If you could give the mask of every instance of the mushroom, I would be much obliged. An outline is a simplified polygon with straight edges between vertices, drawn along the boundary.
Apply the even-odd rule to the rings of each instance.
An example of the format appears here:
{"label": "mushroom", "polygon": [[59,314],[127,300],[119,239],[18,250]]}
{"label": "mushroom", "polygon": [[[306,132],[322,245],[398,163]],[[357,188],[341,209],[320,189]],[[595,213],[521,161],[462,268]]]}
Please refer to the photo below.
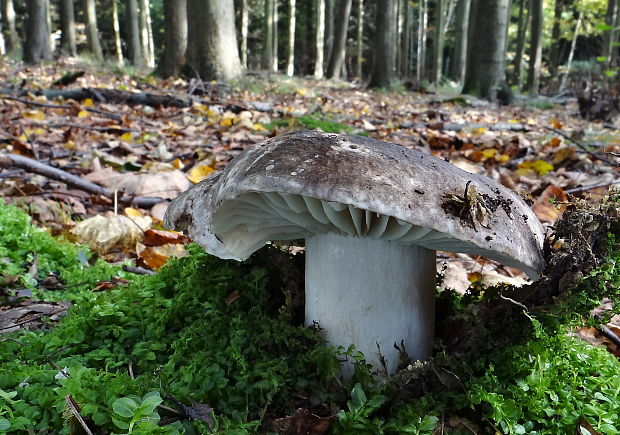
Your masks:
{"label": "mushroom", "polygon": [[[302,131],[273,138],[244,150],[220,173],[203,181],[182,194],[170,204],[165,216],[165,226],[185,232],[208,252],[221,258],[243,260],[262,247],[268,241],[305,239],[306,264],[305,279],[305,323],[310,325],[317,321],[331,344],[347,347],[353,343],[377,369],[384,364],[391,374],[398,368],[400,343],[413,360],[426,360],[431,356],[434,327],[434,301],[436,266],[435,249],[480,255],[520,269],[533,279],[539,278],[543,265],[542,253],[543,229],[536,217],[519,196],[489,178],[466,172],[447,162],[412,149],[370,138]],[[342,367],[345,374],[352,368]]]}

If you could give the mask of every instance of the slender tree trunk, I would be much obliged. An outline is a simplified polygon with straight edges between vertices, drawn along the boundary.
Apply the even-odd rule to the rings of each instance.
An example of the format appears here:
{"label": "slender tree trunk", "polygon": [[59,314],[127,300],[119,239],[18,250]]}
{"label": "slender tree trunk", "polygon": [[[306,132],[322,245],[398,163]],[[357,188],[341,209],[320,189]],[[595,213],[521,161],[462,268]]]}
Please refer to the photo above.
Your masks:
{"label": "slender tree trunk", "polygon": [[115,55],[117,65],[122,66],[124,65],[124,58],[123,56],[121,39],[117,0],[112,0],[112,20],[114,37]]}
{"label": "slender tree trunk", "polygon": [[3,25],[2,21],[4,20],[0,20],[0,54],[1,56],[5,56],[7,54],[6,50],[6,46],[3,29]]}
{"label": "slender tree trunk", "polygon": [[451,65],[451,77],[457,80],[462,85],[464,81],[467,61],[467,47],[469,28],[469,19],[471,0],[458,0],[456,8],[456,18],[455,41],[454,53]]}
{"label": "slender tree trunk", "polygon": [[505,81],[505,45],[506,27],[508,23],[508,0],[480,0],[472,2],[468,50],[468,58],[464,88],[464,92],[474,94],[493,101],[497,100],[497,92]]}
{"label": "slender tree trunk", "polygon": [[530,58],[528,72],[528,83],[527,87],[530,95],[534,96],[538,95],[540,80],[542,57],[542,38],[543,16],[543,0],[530,0],[532,21],[531,23],[530,50],[529,56]]}
{"label": "slender tree trunk", "polygon": [[137,0],[126,0],[126,26],[127,26],[129,57],[133,66],[142,66],[144,61],[140,40],[140,33],[138,7]]}
{"label": "slender tree trunk", "polygon": [[334,13],[336,0],[325,0],[325,23],[324,46],[324,58],[328,63],[331,58],[334,42],[334,37],[335,15]]}
{"label": "slender tree trunk", "polygon": [[513,65],[514,65],[513,77],[512,82],[521,88],[522,84],[522,62],[527,30],[529,23],[529,19],[530,15],[529,10],[525,8],[527,0],[520,0],[519,10],[518,27],[516,43],[517,43]]}
{"label": "slender tree trunk", "polygon": [[86,32],[89,50],[96,60],[100,62],[103,61],[103,55],[100,42],[98,29],[97,25],[97,21],[95,0],[83,0],[83,8],[86,20]]}
{"label": "slender tree trunk", "polygon": [[361,80],[362,76],[363,50],[363,41],[364,19],[364,0],[358,0],[357,11],[357,28],[356,61],[356,77]]}
{"label": "slender tree trunk", "polygon": [[578,37],[583,17],[583,11],[580,11],[575,27],[575,29],[567,61],[566,74],[562,78],[560,89],[564,89],[571,69],[575,50]]}
{"label": "slender tree trunk", "polygon": [[554,17],[551,38],[551,43],[549,55],[549,69],[552,77],[557,77],[559,61],[559,43],[561,34],[561,30],[560,26],[561,22],[561,16],[564,6],[564,0],[555,0],[554,11]]}
{"label": "slender tree trunk", "polygon": [[418,35],[416,63],[416,81],[419,86],[421,80],[425,78],[426,60],[427,21],[428,15],[428,7],[427,0],[420,0],[419,5],[418,28]]}
{"label": "slender tree trunk", "polygon": [[610,28],[604,32],[602,56],[606,57],[605,66],[608,67],[613,64],[614,51],[615,52],[613,43],[617,42],[615,37],[617,33],[615,28],[618,15],[618,0],[608,0],[608,5],[605,19],[605,23]]}
{"label": "slender tree trunk", "polygon": [[61,51],[62,55],[75,57],[77,54],[76,43],[75,24],[73,0],[60,0],[60,16],[61,38]]}
{"label": "slender tree trunk", "polygon": [[241,7],[241,35],[240,50],[241,64],[244,69],[248,69],[248,31],[249,21],[248,0],[242,0]]}
{"label": "slender tree trunk", "polygon": [[289,0],[289,18],[288,39],[287,74],[291,78],[294,74],[294,59],[295,37],[296,15],[296,0]]}
{"label": "slender tree trunk", "polygon": [[446,0],[437,0],[436,9],[436,16],[434,37],[433,44],[434,53],[433,54],[434,59],[433,78],[436,85],[440,83],[442,75],[443,65],[443,52],[445,36],[444,29],[445,22],[444,17],[446,9]]}
{"label": "slender tree trunk", "polygon": [[395,59],[394,33],[396,30],[396,19],[394,6],[393,2],[397,0],[378,0],[376,20],[376,30],[373,68],[373,72],[370,83],[371,87],[389,87],[393,81],[395,73],[395,67],[394,63]]}
{"label": "slender tree trunk", "polygon": [[51,12],[50,0],[45,0],[46,6],[45,4],[47,26],[49,33],[48,42],[50,46],[50,51],[53,55],[55,51],[55,44],[56,46],[55,39],[53,33],[53,23],[52,19]]}
{"label": "slender tree trunk", "polygon": [[349,20],[352,4],[352,0],[340,0],[338,12],[335,23],[338,27],[338,31],[334,33],[334,43],[331,54],[327,71],[327,78],[339,78],[342,70],[345,58],[346,44]]}
{"label": "slender tree trunk", "polygon": [[160,73],[165,77],[176,77],[180,75],[182,67],[185,62],[185,57],[188,40],[187,5],[186,0],[164,0],[164,33],[165,45],[163,54],[159,64]]}
{"label": "slender tree trunk", "polygon": [[139,16],[142,50],[147,67],[154,67],[154,50],[151,25],[149,0],[140,0],[139,7],[140,11]]}
{"label": "slender tree trunk", "polygon": [[323,67],[325,22],[325,0],[317,0],[316,44],[316,53],[314,73],[314,77],[317,79],[323,78]]}
{"label": "slender tree trunk", "polygon": [[273,41],[274,29],[274,25],[273,21],[274,15],[273,11],[274,9],[274,0],[265,0],[265,12],[264,10],[265,19],[263,29],[263,42],[261,66],[266,70],[272,70],[274,56],[273,49],[274,45]]}
{"label": "slender tree trunk", "polygon": [[237,43],[235,26],[234,5],[233,0],[188,0],[187,10],[192,12],[188,16],[188,61],[202,80],[229,80],[241,74],[241,66]]}
{"label": "slender tree trunk", "polygon": [[279,19],[278,10],[278,0],[274,0],[273,3],[273,59],[271,69],[273,72],[277,72],[279,68],[278,45],[278,24]]}
{"label": "slender tree trunk", "polygon": [[28,0],[27,3],[28,14],[26,24],[26,41],[24,49],[24,56],[27,63],[34,63],[51,59],[52,55],[49,42],[49,32],[46,15],[46,0]]}
{"label": "slender tree trunk", "polygon": [[17,31],[16,30],[15,13],[14,9],[13,0],[3,0],[3,4],[2,17],[4,22],[4,26],[7,38],[6,43],[6,50],[9,55],[15,55],[19,51],[20,47],[20,43]]}

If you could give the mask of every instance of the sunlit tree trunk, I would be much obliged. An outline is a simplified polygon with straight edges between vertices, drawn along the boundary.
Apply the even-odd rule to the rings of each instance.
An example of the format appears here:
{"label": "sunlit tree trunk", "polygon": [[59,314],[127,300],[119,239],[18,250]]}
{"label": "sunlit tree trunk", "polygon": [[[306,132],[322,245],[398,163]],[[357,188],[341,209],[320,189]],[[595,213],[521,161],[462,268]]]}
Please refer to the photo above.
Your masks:
{"label": "sunlit tree trunk", "polygon": [[164,0],[164,33],[165,45],[162,57],[160,61],[159,70],[164,77],[176,77],[180,75],[182,67],[184,63],[188,40],[187,7],[186,0]]}
{"label": "sunlit tree trunk", "polygon": [[278,0],[274,0],[273,5],[273,59],[271,69],[273,72],[277,72],[279,67],[278,46],[278,23],[279,19],[278,10]]}
{"label": "sunlit tree trunk", "polygon": [[418,27],[418,35],[416,61],[416,82],[419,84],[424,77],[425,79],[426,59],[427,22],[428,16],[428,7],[427,0],[420,0],[419,4]]}
{"label": "sunlit tree trunk", "polygon": [[261,63],[262,69],[269,70],[273,67],[274,52],[273,54],[274,40],[274,25],[273,21],[274,15],[274,0],[265,0],[264,20],[263,33],[263,42]]}
{"label": "sunlit tree trunk", "polygon": [[103,60],[103,55],[99,37],[99,33],[97,25],[97,21],[95,0],[83,0],[83,8],[86,20],[86,33],[89,50],[96,60],[100,62]]}
{"label": "sunlit tree trunk", "polygon": [[287,75],[292,77],[294,73],[294,59],[295,37],[296,15],[296,0],[289,0],[289,17],[288,40],[287,67]]}
{"label": "sunlit tree trunk", "polygon": [[121,39],[117,0],[112,0],[112,20],[114,37],[115,55],[117,65],[122,66],[124,65],[124,58],[123,56]]}
{"label": "sunlit tree trunk", "polygon": [[549,54],[549,69],[552,77],[556,77],[558,72],[559,58],[559,43],[561,34],[561,30],[560,26],[561,22],[561,17],[564,5],[564,0],[555,0],[554,11],[554,17],[551,38],[551,44]]}
{"label": "sunlit tree trunk", "polygon": [[378,0],[377,5],[376,26],[375,47],[374,54],[373,71],[370,83],[370,87],[386,87],[390,86],[394,79],[395,73],[395,52],[394,35],[397,27],[394,4],[395,0]]}
{"label": "sunlit tree trunk", "polygon": [[446,9],[446,0],[437,0],[436,7],[436,11],[435,30],[433,40],[433,78],[435,83],[438,84],[441,80],[443,65],[443,52],[445,36],[444,27],[445,24],[444,17]]}
{"label": "sunlit tree trunk", "polygon": [[529,63],[528,74],[528,81],[527,88],[530,95],[534,96],[538,94],[540,83],[542,56],[542,38],[543,16],[543,0],[531,0],[530,4],[532,21],[531,19]]}
{"label": "sunlit tree trunk", "polygon": [[480,96],[493,101],[497,100],[497,92],[504,83],[505,79],[505,47],[506,27],[508,23],[508,0],[480,0],[472,2],[468,50],[468,60],[466,70],[466,75],[463,92]]}
{"label": "sunlit tree trunk", "polygon": [[317,0],[316,35],[316,53],[314,73],[314,76],[317,80],[323,77],[324,34],[325,32],[325,0]]}
{"label": "sunlit tree trunk", "polygon": [[6,55],[6,45],[3,30],[2,20],[0,20],[0,55],[2,56]]}
{"label": "sunlit tree trunk", "polygon": [[126,0],[126,9],[125,13],[127,30],[127,36],[128,40],[127,43],[129,50],[129,57],[133,65],[138,66],[142,66],[144,61],[140,40],[140,32],[138,8],[137,0]]}
{"label": "sunlit tree trunk", "polygon": [[144,55],[144,59],[148,67],[154,67],[154,50],[151,25],[150,12],[150,4],[149,0],[140,0],[139,7],[140,11],[139,16],[142,51]]}
{"label": "sunlit tree trunk", "polygon": [[7,53],[11,55],[15,55],[19,51],[20,47],[20,43],[17,31],[16,30],[15,13],[14,9],[13,0],[3,0],[3,5],[2,16],[5,30],[7,38],[6,41],[6,49]]}
{"label": "sunlit tree trunk", "polygon": [[27,3],[28,14],[26,24],[26,39],[24,49],[24,57],[26,62],[33,63],[51,59],[52,55],[49,42],[49,33],[46,14],[46,0],[28,0]]}
{"label": "sunlit tree trunk", "polygon": [[60,16],[61,38],[61,53],[66,56],[71,56],[75,57],[77,55],[76,42],[74,10],[73,0],[60,0],[60,10],[59,8]]}
{"label": "sunlit tree trunk", "polygon": [[188,15],[188,61],[202,80],[228,80],[241,75],[241,66],[237,43],[235,26],[234,5],[233,0],[188,0],[187,9],[192,12]]}
{"label": "sunlit tree trunk", "polygon": [[464,80],[467,61],[467,48],[469,23],[469,19],[471,0],[458,0],[456,8],[455,43],[453,57],[451,65],[451,77],[457,80],[462,85]]}
{"label": "sunlit tree trunk", "polygon": [[567,61],[566,70],[566,74],[562,78],[560,89],[563,89],[565,86],[571,69],[575,51],[577,41],[583,17],[583,11],[580,11],[575,27],[575,29]]}
{"label": "sunlit tree trunk", "polygon": [[363,41],[364,19],[364,0],[358,0],[357,7],[357,26],[356,59],[356,77],[362,79],[363,50]]}
{"label": "sunlit tree trunk", "polygon": [[46,2],[45,8],[46,12],[46,16],[47,26],[49,33],[48,41],[50,46],[50,50],[52,54],[52,56],[55,51],[55,47],[56,43],[55,38],[53,34],[54,29],[53,24],[51,12],[50,0],[45,0]]}
{"label": "sunlit tree trunk", "polygon": [[248,33],[249,19],[248,0],[242,0],[241,7],[241,33],[240,50],[241,64],[244,69],[248,69],[248,62],[247,58],[248,54]]}
{"label": "sunlit tree trunk", "polygon": [[340,0],[338,12],[335,23],[337,30],[334,34],[334,43],[331,54],[327,71],[327,78],[339,78],[342,70],[345,58],[346,44],[348,26],[352,4],[352,0]]}

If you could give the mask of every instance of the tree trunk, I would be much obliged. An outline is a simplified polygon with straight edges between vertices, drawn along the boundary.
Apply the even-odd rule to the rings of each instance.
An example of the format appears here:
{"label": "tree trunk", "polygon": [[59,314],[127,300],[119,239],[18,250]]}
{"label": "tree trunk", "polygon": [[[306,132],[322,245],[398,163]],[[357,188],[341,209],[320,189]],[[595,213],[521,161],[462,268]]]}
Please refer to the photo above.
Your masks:
{"label": "tree trunk", "polygon": [[580,11],[576,24],[574,33],[567,61],[566,73],[563,77],[561,82],[560,89],[564,89],[567,80],[570,73],[571,68],[577,41],[580,30],[581,24],[583,17],[583,11]]}
{"label": "tree trunk", "polygon": [[274,0],[273,5],[273,60],[272,62],[271,71],[276,72],[278,71],[278,22],[278,0]]}
{"label": "tree trunk", "polygon": [[508,23],[508,0],[480,0],[472,3],[468,49],[468,58],[464,88],[464,92],[480,96],[495,101],[497,97],[497,92],[504,83],[505,79],[505,45],[506,27]]}
{"label": "tree trunk", "polygon": [[396,30],[396,17],[394,14],[394,0],[378,0],[376,20],[376,29],[373,72],[369,86],[374,87],[389,87],[393,81],[395,73],[395,67],[394,63],[395,59],[394,33]]}
{"label": "tree trunk", "polygon": [[345,59],[346,43],[348,29],[348,25],[352,4],[352,0],[340,0],[338,12],[335,23],[338,27],[338,31],[334,33],[334,43],[331,54],[327,71],[327,77],[339,79]]}
{"label": "tree trunk", "polygon": [[527,30],[529,23],[530,11],[525,9],[526,0],[520,0],[517,37],[517,44],[515,52],[515,56],[513,64],[514,68],[512,82],[521,88],[522,84],[522,62]]}
{"label": "tree trunk", "polygon": [[62,55],[75,57],[77,54],[76,43],[75,24],[73,0],[60,0],[60,16],[61,38],[61,51]]}
{"label": "tree trunk", "polygon": [[134,66],[142,66],[144,61],[143,54],[141,49],[138,7],[137,0],[126,0],[126,20],[128,44],[130,60]]}
{"label": "tree trunk", "polygon": [[248,31],[249,21],[248,0],[242,0],[241,7],[241,33],[240,50],[241,64],[244,69],[248,69],[248,62],[247,58],[248,52]]}
{"label": "tree trunk", "polygon": [[618,0],[608,0],[608,5],[605,19],[605,23],[610,28],[604,32],[602,56],[606,58],[604,63],[607,68],[613,64],[614,51],[615,52],[613,43],[617,42],[615,38],[616,32],[615,26],[617,21],[618,13]]}
{"label": "tree trunk", "polygon": [[5,56],[7,54],[6,50],[6,46],[3,29],[2,22],[4,20],[0,20],[0,54],[1,56]]}
{"label": "tree trunk", "polygon": [[357,15],[357,32],[356,55],[356,77],[361,80],[362,76],[363,50],[363,41],[364,19],[364,0],[358,0]]}
{"label": "tree trunk", "polygon": [[26,38],[24,50],[24,57],[26,62],[33,63],[52,59],[52,54],[50,49],[49,36],[49,32],[46,13],[46,0],[27,0],[27,6],[28,14],[26,24]]}
{"label": "tree trunk", "polygon": [[555,0],[554,13],[554,18],[551,36],[551,43],[549,55],[549,69],[552,77],[557,77],[559,62],[559,43],[561,34],[561,30],[560,26],[561,22],[561,16],[564,6],[564,0]]}
{"label": "tree trunk", "polygon": [[457,80],[462,85],[464,81],[467,61],[467,47],[469,28],[469,20],[471,0],[460,0],[457,2],[456,17],[455,42],[454,52],[451,67],[451,77]]}
{"label": "tree trunk", "polygon": [[529,56],[528,81],[527,88],[531,96],[536,96],[539,92],[542,57],[542,39],[543,17],[543,0],[531,0],[530,4],[532,20],[531,21],[530,49]]}
{"label": "tree trunk", "polygon": [[20,43],[18,34],[16,30],[15,13],[13,4],[13,0],[3,0],[3,4],[2,17],[4,22],[4,26],[7,38],[6,43],[6,50],[9,55],[16,55],[20,48]]}
{"label": "tree trunk", "polygon": [[291,78],[294,74],[294,57],[295,37],[296,15],[296,0],[289,0],[289,17],[288,40],[287,70],[287,75]]}
{"label": "tree trunk", "polygon": [[149,0],[140,0],[139,5],[139,10],[140,39],[145,62],[148,67],[154,67],[154,49],[152,39],[152,35],[150,15],[150,7]]}
{"label": "tree trunk", "polygon": [[190,64],[199,75],[201,79],[207,81],[214,80],[223,81],[231,79],[241,74],[241,67],[237,43],[235,27],[234,4],[233,0],[188,0],[187,9],[192,12],[188,16],[188,60]]}
{"label": "tree trunk", "polygon": [[47,26],[49,34],[48,41],[52,55],[55,51],[55,39],[53,33],[54,32],[52,19],[51,12],[50,0],[45,1],[46,18]]}
{"label": "tree trunk", "polygon": [[335,6],[335,0],[325,0],[325,21],[324,44],[324,58],[329,62],[332,54],[334,41],[334,33],[335,18],[334,14]]}
{"label": "tree trunk", "polygon": [[416,62],[416,81],[419,86],[421,80],[425,78],[426,60],[426,48],[428,8],[427,0],[420,0],[419,4],[418,27],[418,34]]}
{"label": "tree trunk", "polygon": [[117,0],[112,0],[112,18],[113,30],[114,36],[115,54],[117,65],[122,66],[124,65],[124,59],[122,50],[122,46],[120,32],[120,27],[118,13],[118,9]]}
{"label": "tree trunk", "polygon": [[164,32],[165,46],[159,68],[161,74],[165,77],[176,77],[180,75],[182,67],[185,62],[185,56],[187,47],[188,39],[187,6],[186,0],[164,0]]}
{"label": "tree trunk", "polygon": [[400,76],[405,78],[409,77],[410,73],[411,49],[412,23],[411,8],[408,0],[401,1],[400,9],[403,16],[403,25],[401,38],[400,42],[401,46],[400,52],[401,52],[399,68],[400,70]]}
{"label": "tree trunk", "polygon": [[263,29],[263,42],[261,63],[261,67],[266,70],[270,70],[273,65],[273,40],[274,26],[273,20],[274,0],[265,0],[264,4],[265,8],[264,12],[265,18]]}
{"label": "tree trunk", "polygon": [[316,44],[316,53],[314,75],[315,79],[319,79],[323,77],[324,42],[325,24],[325,0],[317,0]]}
{"label": "tree trunk", "polygon": [[87,40],[90,52],[98,62],[103,61],[103,55],[100,42],[97,21],[95,0],[84,0],[83,5],[86,21],[86,30]]}
{"label": "tree trunk", "polygon": [[433,44],[433,80],[436,85],[440,83],[442,75],[443,65],[443,52],[445,36],[444,28],[445,24],[444,17],[446,9],[446,0],[437,0],[435,14],[436,12],[435,23],[435,28]]}

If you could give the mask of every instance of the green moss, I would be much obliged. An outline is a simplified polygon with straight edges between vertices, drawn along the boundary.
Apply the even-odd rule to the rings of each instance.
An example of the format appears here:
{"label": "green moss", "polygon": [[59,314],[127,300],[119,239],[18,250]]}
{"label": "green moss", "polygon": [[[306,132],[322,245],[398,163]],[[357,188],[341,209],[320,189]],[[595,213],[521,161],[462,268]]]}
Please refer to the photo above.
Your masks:
{"label": "green moss", "polygon": [[286,119],[275,120],[266,125],[266,128],[271,129],[276,128],[309,129],[320,129],[325,132],[330,133],[341,133],[350,134],[353,132],[353,128],[347,125],[331,121],[319,117],[308,115],[298,117],[294,117]]}

